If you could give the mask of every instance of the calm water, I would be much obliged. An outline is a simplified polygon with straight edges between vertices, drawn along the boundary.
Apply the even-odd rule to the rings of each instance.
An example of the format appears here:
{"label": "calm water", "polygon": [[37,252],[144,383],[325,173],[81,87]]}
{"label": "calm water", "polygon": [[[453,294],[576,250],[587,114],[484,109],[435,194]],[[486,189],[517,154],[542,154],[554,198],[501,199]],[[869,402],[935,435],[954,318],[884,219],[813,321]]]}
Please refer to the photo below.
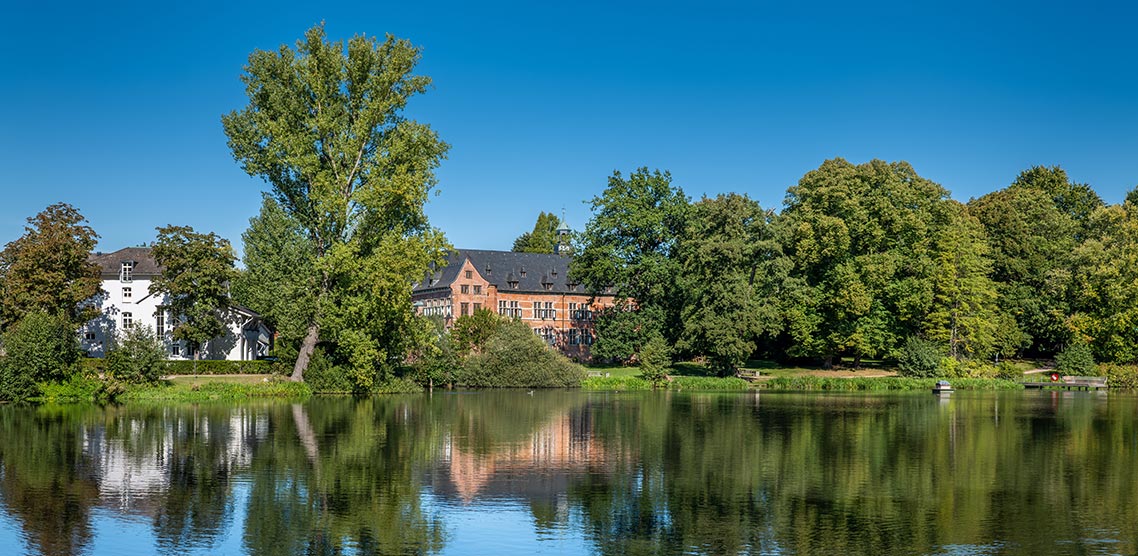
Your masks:
{"label": "calm water", "polygon": [[1138,553],[1138,397],[1128,394],[1036,392],[958,393],[946,401],[929,394],[864,395],[493,392],[357,400],[319,399],[302,404],[0,408],[0,554],[192,555],[393,554],[1125,554]]}

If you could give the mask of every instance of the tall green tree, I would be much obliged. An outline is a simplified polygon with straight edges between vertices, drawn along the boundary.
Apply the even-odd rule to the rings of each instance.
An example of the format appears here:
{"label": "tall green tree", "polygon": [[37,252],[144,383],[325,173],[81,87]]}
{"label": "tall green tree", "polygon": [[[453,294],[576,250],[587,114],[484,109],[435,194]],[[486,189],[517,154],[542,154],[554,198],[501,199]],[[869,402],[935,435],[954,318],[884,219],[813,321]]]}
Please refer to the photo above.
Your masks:
{"label": "tall green tree", "polygon": [[1100,231],[1082,242],[1072,256],[1073,286],[1072,307],[1064,323],[1071,334],[1068,344],[1086,343],[1092,348],[1097,359],[1101,361],[1120,362],[1138,362],[1138,207],[1128,201],[1123,204],[1100,208],[1092,216],[1092,227]]}
{"label": "tall green tree", "polygon": [[[677,251],[689,203],[681,188],[673,186],[670,173],[639,168],[626,178],[619,172],[614,172],[602,194],[591,201],[592,216],[580,238],[580,244],[569,273],[592,293],[612,292],[628,310],[642,311],[660,321],[639,330],[659,330],[671,346],[679,336],[681,328],[679,323],[682,294],[677,282],[680,269]],[[598,322],[598,337],[593,349],[598,353],[606,352],[606,338],[599,333],[606,326]],[[617,311],[597,315],[598,321],[610,316],[619,317]],[[626,358],[632,353],[620,353]]]}
{"label": "tall green tree", "polygon": [[1053,355],[1071,336],[1065,321],[1071,310],[1073,254],[1091,232],[1091,216],[1103,203],[1087,185],[1072,183],[1061,168],[1034,167],[1020,173],[1009,187],[970,201],[969,208],[984,226],[992,249],[993,279],[998,285],[1000,306],[1014,317],[1020,330],[1030,336],[1028,351],[1041,355]]}
{"label": "tall green tree", "polygon": [[56,203],[29,219],[23,236],[7,244],[0,254],[0,329],[5,329],[29,313],[36,312],[63,313],[75,329],[98,315],[98,308],[89,303],[84,303],[101,292],[100,268],[89,260],[99,237],[78,210],[66,203]]}
{"label": "tall green tree", "polygon": [[549,254],[556,253],[558,241],[557,230],[561,224],[560,219],[553,213],[540,212],[532,231],[524,233],[515,240],[512,251],[516,252]]}
{"label": "tall green tree", "polygon": [[193,351],[195,360],[199,358],[202,345],[226,333],[232,304],[229,292],[230,283],[238,276],[234,266],[235,256],[229,242],[211,232],[207,234],[194,231],[191,226],[172,226],[158,227],[158,238],[152,249],[152,253],[162,272],[152,280],[151,292],[168,295],[167,307],[174,321],[173,338],[187,342]]}
{"label": "tall green tree", "polygon": [[420,57],[420,50],[403,39],[357,36],[345,43],[327,41],[323,27],[317,25],[293,48],[283,45],[275,51],[255,51],[250,55],[243,78],[250,104],[221,118],[233,155],[250,175],[260,176],[271,184],[273,197],[287,214],[296,219],[311,241],[316,282],[314,310],[309,316],[292,377],[300,381],[320,339],[333,341],[361,378],[383,366],[405,349],[405,340],[428,334],[422,321],[414,319],[409,299],[411,282],[425,274],[431,262],[441,263],[445,240],[440,232],[430,227],[423,209],[429,189],[437,182],[434,173],[448,147],[430,127],[403,116],[408,99],[427,90],[430,78],[412,73]]}
{"label": "tall green tree", "polygon": [[932,278],[933,302],[931,310],[926,319],[924,332],[927,338],[940,344],[949,355],[958,359],[982,358],[988,356],[996,346],[999,326],[1007,323],[997,317],[997,292],[994,283],[988,278],[991,271],[988,247],[982,226],[961,204],[951,201],[953,213],[950,222],[937,235],[934,246],[935,254],[935,270]]}
{"label": "tall green tree", "polygon": [[279,334],[277,341],[278,351],[287,346],[289,353],[293,352],[304,337],[310,320],[316,309],[316,292],[320,277],[316,269],[314,249],[310,238],[298,220],[287,213],[274,198],[265,195],[259,215],[250,219],[250,226],[242,236],[244,269],[233,282],[232,295],[236,301],[263,315],[268,325]]}
{"label": "tall green tree", "polygon": [[679,255],[682,271],[681,286],[685,296],[681,317],[683,332],[676,347],[693,355],[706,356],[714,369],[721,375],[732,374],[755,350],[759,336],[776,336],[783,328],[777,293],[788,274],[790,261],[783,254],[772,223],[774,216],[749,197],[732,193],[704,199],[692,205],[679,248]]}
{"label": "tall green tree", "polygon": [[828,367],[836,356],[853,356],[856,366],[863,357],[889,357],[905,337],[916,332],[933,299],[930,276],[934,268],[931,246],[935,231],[948,222],[947,191],[939,185],[919,176],[908,163],[875,160],[858,166],[839,158],[830,160],[807,174],[788,191],[784,213],[789,231],[787,253],[794,261],[792,288],[786,292],[788,327],[793,342],[792,355],[821,358]]}

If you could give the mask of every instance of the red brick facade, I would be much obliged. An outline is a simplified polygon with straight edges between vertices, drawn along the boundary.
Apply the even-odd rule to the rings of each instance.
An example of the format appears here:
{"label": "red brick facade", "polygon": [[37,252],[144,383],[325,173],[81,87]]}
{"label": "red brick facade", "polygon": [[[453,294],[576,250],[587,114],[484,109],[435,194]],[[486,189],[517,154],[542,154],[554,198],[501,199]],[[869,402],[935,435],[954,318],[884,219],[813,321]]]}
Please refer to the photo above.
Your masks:
{"label": "red brick facade", "polygon": [[420,314],[444,316],[449,328],[455,319],[481,309],[490,310],[500,315],[519,319],[527,324],[550,345],[568,357],[583,361],[590,359],[590,347],[595,339],[593,313],[613,304],[613,296],[589,296],[581,286],[567,282],[567,257],[557,257],[560,261],[550,258],[557,256],[483,251],[466,251],[471,255],[454,257],[447,268],[415,287],[412,300]]}

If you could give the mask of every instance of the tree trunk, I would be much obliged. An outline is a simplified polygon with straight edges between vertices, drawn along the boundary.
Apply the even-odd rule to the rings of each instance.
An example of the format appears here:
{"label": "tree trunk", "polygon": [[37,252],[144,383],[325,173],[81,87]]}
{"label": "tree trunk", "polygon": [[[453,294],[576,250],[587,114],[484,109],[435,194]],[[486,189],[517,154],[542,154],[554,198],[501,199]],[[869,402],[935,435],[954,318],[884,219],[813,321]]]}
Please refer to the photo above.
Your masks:
{"label": "tree trunk", "polygon": [[319,325],[314,321],[309,326],[306,334],[300,346],[298,356],[290,380],[297,382],[303,382],[303,375],[309,364],[318,340],[319,330]]}

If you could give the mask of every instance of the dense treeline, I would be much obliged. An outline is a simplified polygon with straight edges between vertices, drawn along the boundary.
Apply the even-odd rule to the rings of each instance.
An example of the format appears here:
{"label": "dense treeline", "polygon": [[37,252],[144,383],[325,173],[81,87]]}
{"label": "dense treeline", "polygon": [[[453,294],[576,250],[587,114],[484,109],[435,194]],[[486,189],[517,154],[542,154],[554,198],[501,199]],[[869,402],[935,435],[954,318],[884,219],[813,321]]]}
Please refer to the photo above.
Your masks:
{"label": "dense treeline", "polygon": [[615,172],[604,192],[592,200],[593,216],[579,237],[572,274],[594,292],[615,288],[619,304],[598,317],[596,356],[632,360],[654,339],[663,339],[679,358],[701,357],[726,374],[752,356],[816,361],[827,367],[846,357],[856,367],[864,359],[905,359],[906,351],[928,348],[964,366],[1019,356],[1051,357],[1072,346],[1087,345],[1097,360],[1128,363],[1138,360],[1138,231],[1134,192],[1120,205],[1106,205],[1087,184],[1074,183],[1060,167],[1033,167],[1020,174],[1008,187],[961,204],[944,187],[920,176],[908,163],[875,160],[861,165],[834,158],[811,171],[788,190],[782,210],[776,213],[746,196],[732,193],[691,201],[666,173],[641,168],[627,177]]}

